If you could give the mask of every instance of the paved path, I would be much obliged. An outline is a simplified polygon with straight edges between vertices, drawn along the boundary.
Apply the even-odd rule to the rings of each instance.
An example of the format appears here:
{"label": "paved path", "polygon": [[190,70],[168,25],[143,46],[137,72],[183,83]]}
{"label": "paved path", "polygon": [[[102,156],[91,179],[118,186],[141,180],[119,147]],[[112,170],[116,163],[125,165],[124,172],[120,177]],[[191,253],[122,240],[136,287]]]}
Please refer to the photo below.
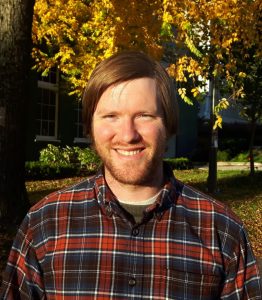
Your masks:
{"label": "paved path", "polygon": [[[247,170],[247,172],[250,168],[250,166],[249,162],[245,163],[237,162],[217,162],[217,169],[220,170]],[[208,169],[208,164],[196,164],[195,167],[201,169]],[[262,163],[255,163],[255,170],[262,170]]]}

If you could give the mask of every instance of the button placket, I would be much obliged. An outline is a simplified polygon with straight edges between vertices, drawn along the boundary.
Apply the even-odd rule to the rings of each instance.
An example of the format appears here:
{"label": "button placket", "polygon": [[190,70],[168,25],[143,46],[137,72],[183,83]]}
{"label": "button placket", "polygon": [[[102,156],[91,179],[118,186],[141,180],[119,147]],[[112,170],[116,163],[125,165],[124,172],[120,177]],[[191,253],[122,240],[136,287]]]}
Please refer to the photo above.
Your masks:
{"label": "button placket", "polygon": [[106,207],[106,214],[108,217],[112,217],[113,213],[112,209],[109,203]]}
{"label": "button placket", "polygon": [[129,286],[132,287],[136,285],[136,279],[133,277],[131,277],[128,282]]}
{"label": "button placket", "polygon": [[137,247],[137,243],[139,239],[138,235],[139,236],[141,232],[141,228],[138,226],[136,225],[131,228],[131,245],[130,250],[132,251],[132,255],[130,255],[130,276],[128,280],[128,285],[134,292],[134,288],[136,289],[138,288],[137,283],[136,273],[137,263],[137,251],[138,251]]}
{"label": "button placket", "polygon": [[138,236],[140,231],[138,227],[134,227],[136,228],[132,228],[131,234],[133,235],[131,236]]}

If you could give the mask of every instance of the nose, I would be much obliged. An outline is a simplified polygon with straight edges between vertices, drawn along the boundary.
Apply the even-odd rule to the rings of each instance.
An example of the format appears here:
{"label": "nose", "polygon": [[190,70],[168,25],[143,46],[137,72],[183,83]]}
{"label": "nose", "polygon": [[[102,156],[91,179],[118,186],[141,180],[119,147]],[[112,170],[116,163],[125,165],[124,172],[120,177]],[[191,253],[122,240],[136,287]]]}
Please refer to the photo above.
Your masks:
{"label": "nose", "polygon": [[124,118],[126,119],[123,119],[120,125],[119,132],[119,137],[121,140],[122,141],[126,143],[134,143],[140,140],[140,135],[133,119],[129,118]]}

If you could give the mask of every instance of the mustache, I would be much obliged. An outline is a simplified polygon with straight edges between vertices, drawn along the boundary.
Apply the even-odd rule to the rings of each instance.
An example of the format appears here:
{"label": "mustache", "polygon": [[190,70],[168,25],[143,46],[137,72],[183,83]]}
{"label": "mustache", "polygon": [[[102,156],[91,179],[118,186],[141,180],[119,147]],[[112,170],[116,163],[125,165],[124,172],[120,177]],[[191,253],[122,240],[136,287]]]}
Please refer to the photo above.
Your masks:
{"label": "mustache", "polygon": [[[110,146],[112,148],[130,149],[131,148],[145,148],[150,147],[150,144],[148,142],[144,141],[138,141],[134,140],[127,143],[126,142],[116,141],[111,143]],[[92,139],[92,143],[91,146],[93,150],[96,150],[96,146],[97,144],[95,139]]]}

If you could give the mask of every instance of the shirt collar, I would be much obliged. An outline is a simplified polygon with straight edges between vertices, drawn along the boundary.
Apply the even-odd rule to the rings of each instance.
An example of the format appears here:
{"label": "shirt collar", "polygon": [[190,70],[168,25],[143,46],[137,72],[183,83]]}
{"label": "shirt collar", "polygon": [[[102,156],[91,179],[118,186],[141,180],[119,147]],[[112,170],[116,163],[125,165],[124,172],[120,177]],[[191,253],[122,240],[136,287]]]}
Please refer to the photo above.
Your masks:
{"label": "shirt collar", "polygon": [[[145,211],[147,215],[153,215],[160,220],[164,212],[171,207],[175,205],[177,192],[176,189],[176,180],[174,176],[173,171],[168,164],[164,162],[163,164],[164,172],[164,186],[162,191],[155,202],[147,207]],[[102,166],[98,171],[95,177],[95,190],[98,203],[102,210],[102,212],[108,216],[112,216],[113,213],[121,214],[121,208],[117,200],[106,183]]]}

